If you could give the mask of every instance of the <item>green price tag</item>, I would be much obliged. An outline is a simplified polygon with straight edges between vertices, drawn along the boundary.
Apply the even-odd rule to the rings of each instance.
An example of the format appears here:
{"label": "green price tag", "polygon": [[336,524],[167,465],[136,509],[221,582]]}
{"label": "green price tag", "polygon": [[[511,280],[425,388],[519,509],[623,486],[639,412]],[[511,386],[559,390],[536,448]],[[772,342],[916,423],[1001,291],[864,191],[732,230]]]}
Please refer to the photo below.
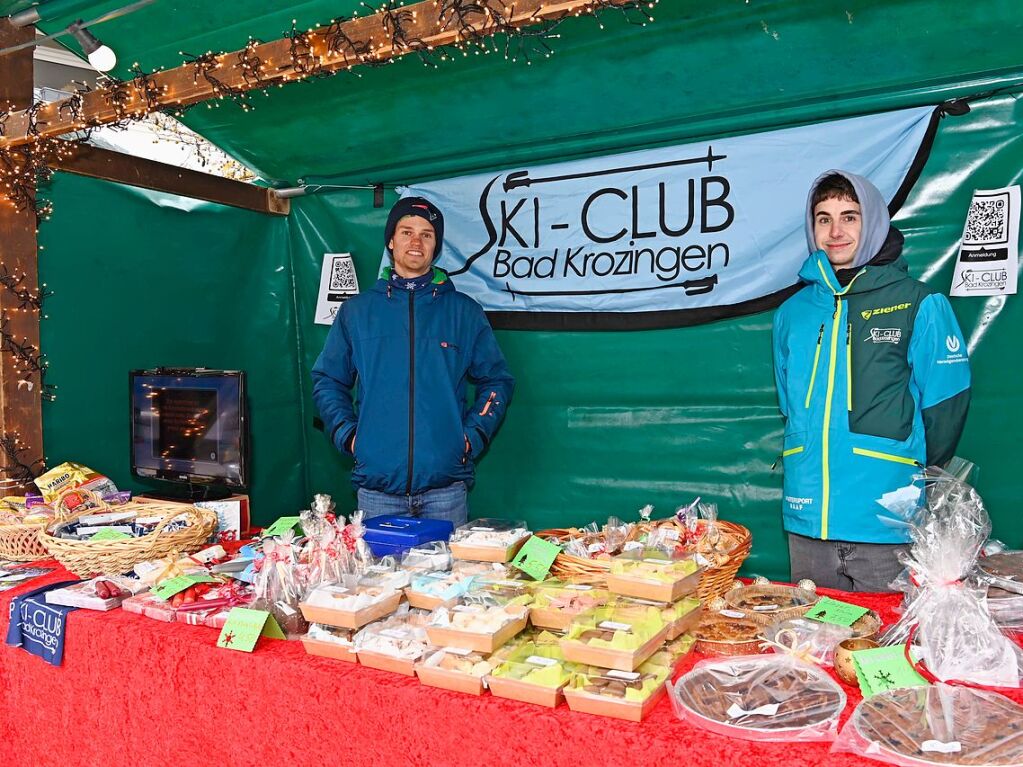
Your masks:
{"label": "green price tag", "polygon": [[246,652],[252,652],[260,636],[276,639],[285,639],[285,635],[273,617],[268,612],[239,607],[235,607],[230,612],[217,642],[217,647]]}
{"label": "green price tag", "polygon": [[123,532],[114,530],[110,528],[103,528],[88,539],[91,541],[117,540],[128,539],[134,537]]}
{"label": "green price tag", "polygon": [[895,645],[852,652],[852,656],[861,690],[865,698],[887,690],[928,685],[927,681],[915,670],[905,656],[905,645]]}
{"label": "green price tag", "polygon": [[183,575],[172,578],[165,581],[151,591],[152,595],[157,597],[163,600],[167,600],[190,587],[200,583],[213,583],[218,582],[216,578],[203,574],[197,574],[195,575]]}
{"label": "green price tag", "polygon": [[512,565],[526,573],[536,580],[543,580],[547,575],[556,557],[561,551],[561,547],[556,544],[535,536],[531,536],[520,549],[512,561]]}
{"label": "green price tag", "polygon": [[832,599],[828,597],[822,597],[804,616],[821,622],[844,626],[850,626],[869,611],[868,608],[858,606]]}
{"label": "green price tag", "polygon": [[300,521],[300,517],[296,516],[290,517],[282,517],[277,520],[269,527],[262,532],[262,537],[268,537],[279,536],[299,525]]}

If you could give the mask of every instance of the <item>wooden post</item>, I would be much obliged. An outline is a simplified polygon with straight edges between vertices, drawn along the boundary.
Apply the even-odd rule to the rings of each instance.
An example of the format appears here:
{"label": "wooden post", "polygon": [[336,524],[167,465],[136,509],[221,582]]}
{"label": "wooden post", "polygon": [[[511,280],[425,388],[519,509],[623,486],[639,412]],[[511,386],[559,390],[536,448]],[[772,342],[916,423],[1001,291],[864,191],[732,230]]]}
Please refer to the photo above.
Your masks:
{"label": "wooden post", "polygon": [[[0,351],[0,443],[6,443],[0,454],[0,495],[21,494],[31,479],[20,465],[39,468],[43,455],[41,403],[42,375],[30,370],[12,351],[7,342]],[[30,209],[20,211],[6,198],[0,197],[0,272],[24,278],[18,286],[19,291],[26,290],[33,294],[38,292],[36,220],[34,211]],[[9,111],[30,107],[33,100],[33,56],[31,48],[0,57],[0,110]],[[34,350],[35,357],[40,353],[39,312],[32,308],[22,308],[22,302],[9,290],[0,285],[0,322],[4,322],[15,343],[23,350]],[[0,18],[0,48],[26,43],[35,37],[35,27],[20,28],[13,26],[7,18]],[[20,457],[15,459],[8,453],[15,449]]]}

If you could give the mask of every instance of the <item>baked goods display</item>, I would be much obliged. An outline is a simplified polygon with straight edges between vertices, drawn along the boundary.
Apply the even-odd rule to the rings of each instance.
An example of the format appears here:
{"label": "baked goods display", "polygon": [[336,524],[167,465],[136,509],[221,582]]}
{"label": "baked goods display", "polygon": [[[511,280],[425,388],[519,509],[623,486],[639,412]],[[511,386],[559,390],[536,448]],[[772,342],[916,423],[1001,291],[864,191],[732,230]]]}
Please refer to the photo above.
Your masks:
{"label": "baked goods display", "polygon": [[831,740],[837,730],[838,718],[846,703],[846,697],[837,683],[818,667],[783,655],[701,661],[692,671],[681,677],[672,689],[672,699],[678,715],[683,719],[724,735],[753,740]]}
{"label": "baked goods display", "polygon": [[763,629],[762,624],[741,612],[726,610],[719,613],[706,615],[693,631],[696,641],[696,651],[707,655],[720,656],[756,654],[762,652],[762,643],[759,637]]}
{"label": "baked goods display", "polygon": [[931,686],[889,690],[868,698],[857,706],[836,744],[836,750],[864,753],[907,767],[918,765],[983,765],[993,767],[1023,764],[1023,706],[993,692],[940,684]]}

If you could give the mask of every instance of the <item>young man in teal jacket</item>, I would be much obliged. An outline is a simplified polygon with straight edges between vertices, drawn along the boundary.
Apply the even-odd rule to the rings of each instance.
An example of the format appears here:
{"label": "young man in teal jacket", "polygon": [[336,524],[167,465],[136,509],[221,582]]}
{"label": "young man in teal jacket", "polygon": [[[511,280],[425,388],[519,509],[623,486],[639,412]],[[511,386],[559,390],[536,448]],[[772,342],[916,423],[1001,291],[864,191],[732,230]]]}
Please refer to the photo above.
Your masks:
{"label": "young man in teal jacket", "polygon": [[799,274],[806,286],[781,306],[775,316],[773,338],[776,384],[785,427],[782,459],[784,467],[783,518],[789,541],[792,581],[809,577],[821,586],[857,591],[884,591],[902,569],[897,557],[909,539],[906,529],[878,501],[882,496],[910,485],[924,465],[944,465],[953,455],[965,422],[970,396],[970,372],[966,344],[946,296],[909,276],[902,254],[904,235],[891,225],[887,206],[879,190],[864,178],[844,171],[829,171],[815,180],[807,200],[806,231],[810,254]]}
{"label": "young man in teal jacket", "polygon": [[[335,448],[355,458],[352,480],[357,489],[359,507],[369,517],[385,514],[409,514],[452,521],[456,526],[467,521],[466,494],[474,479],[474,462],[493,438],[511,398],[514,382],[482,308],[470,297],[457,292],[445,272],[433,266],[443,243],[443,215],[426,198],[410,197],[399,200],[389,213],[384,240],[393,260],[372,288],[343,304],[330,330],[323,349],[312,370],[314,400]],[[467,383],[475,384],[475,402],[466,401]]]}

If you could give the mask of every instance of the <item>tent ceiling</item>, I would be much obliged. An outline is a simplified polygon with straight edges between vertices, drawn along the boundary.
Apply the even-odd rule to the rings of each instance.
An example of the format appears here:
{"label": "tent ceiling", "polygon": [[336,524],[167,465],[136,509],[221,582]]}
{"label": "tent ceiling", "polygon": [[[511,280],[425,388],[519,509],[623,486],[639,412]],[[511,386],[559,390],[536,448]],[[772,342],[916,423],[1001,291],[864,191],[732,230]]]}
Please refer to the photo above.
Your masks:
{"label": "tent ceiling", "polygon": [[[299,180],[402,183],[421,177],[565,156],[584,143],[588,151],[618,149],[704,133],[731,132],[756,125],[757,116],[772,113],[775,119],[817,119],[854,110],[853,97],[882,92],[892,93],[891,106],[936,101],[955,92],[949,85],[981,90],[986,83],[1023,76],[1023,61],[1018,44],[1023,25],[1018,0],[987,0],[973,4],[949,3],[945,0],[849,0],[841,5],[801,0],[703,2],[699,0],[663,0],[654,11],[657,21],[646,27],[630,24],[613,11],[603,15],[604,31],[591,18],[570,18],[561,25],[554,56],[528,65],[506,61],[501,54],[460,56],[430,69],[411,56],[390,65],[289,86],[252,96],[256,110],[247,114],[228,102],[215,109],[195,107],[183,121],[268,179],[289,183]],[[223,0],[217,3],[160,1],[93,30],[118,53],[120,76],[135,60],[147,71],[181,64],[180,50],[191,54],[238,49],[252,36],[268,41],[281,36],[296,18],[301,27],[314,26],[360,7],[356,0],[302,2],[267,12],[266,0]],[[92,18],[127,3],[56,0],[41,5],[41,29],[52,33],[76,18]],[[0,0],[0,13],[9,14],[31,5],[25,0]]]}

